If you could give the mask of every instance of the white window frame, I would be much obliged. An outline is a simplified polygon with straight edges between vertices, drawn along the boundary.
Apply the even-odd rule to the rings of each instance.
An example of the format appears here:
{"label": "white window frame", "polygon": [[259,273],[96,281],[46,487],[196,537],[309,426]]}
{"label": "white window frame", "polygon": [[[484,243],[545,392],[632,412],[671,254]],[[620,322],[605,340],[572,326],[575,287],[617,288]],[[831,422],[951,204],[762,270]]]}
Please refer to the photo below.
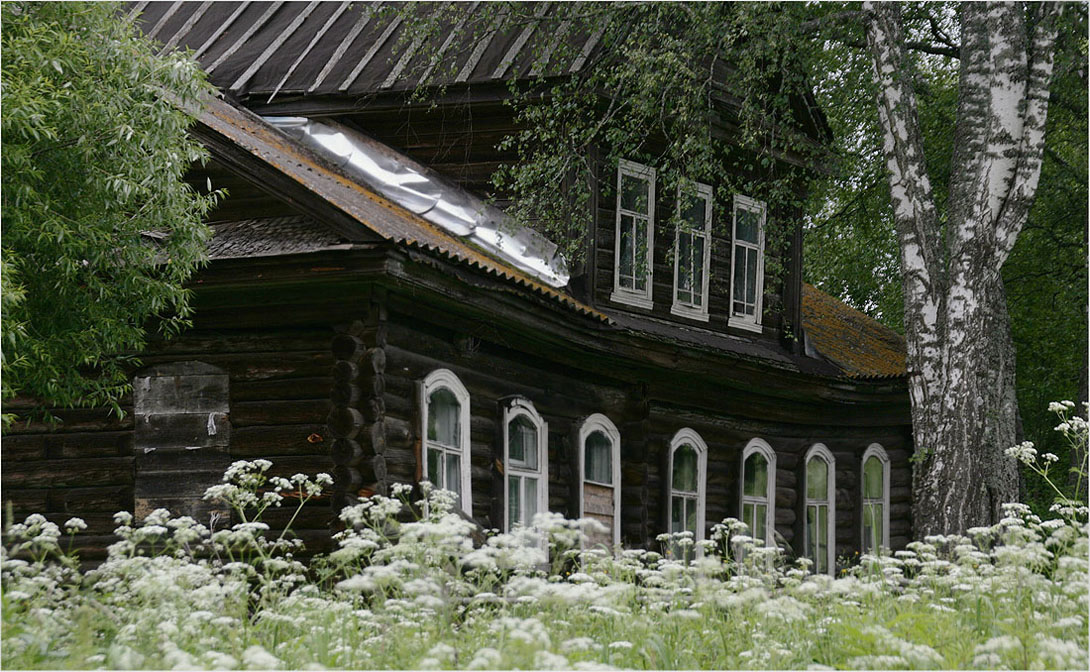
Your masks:
{"label": "white window frame", "polygon": [[[417,386],[421,422],[420,426],[422,479],[426,480],[428,472],[428,432],[429,408],[428,399],[431,394],[440,389],[447,389],[454,395],[459,404],[459,436],[461,499],[461,507],[466,514],[472,517],[470,424],[471,420],[470,395],[457,376],[447,369],[437,369],[428,374]],[[438,447],[444,452],[452,452],[444,447]]]}
{"label": "white window frame", "polygon": [[[503,406],[502,420],[503,424],[503,440],[504,490],[503,507],[504,531],[511,531],[513,521],[509,521],[510,487],[509,475],[520,475],[538,478],[537,501],[537,510],[541,513],[548,511],[548,425],[530,401],[524,398],[519,397],[508,400]],[[510,423],[520,417],[526,417],[535,428],[538,438],[538,470],[512,466],[509,455],[510,437]]]}
{"label": "white window frame", "polygon": [[597,413],[591,415],[584,419],[579,428],[577,449],[578,453],[579,482],[578,493],[578,513],[580,518],[584,517],[584,485],[588,482],[597,485],[610,485],[585,479],[585,467],[586,439],[597,430],[601,432],[611,441],[611,463],[614,510],[613,539],[614,546],[620,543],[621,513],[621,477],[620,454],[620,433],[612,421],[603,414]]}
{"label": "white window frame", "polygon": [[[623,159],[619,161],[617,173],[616,193],[614,276],[614,288],[609,300],[614,302],[647,309],[653,309],[654,226],[655,222],[655,194],[656,172],[652,167]],[[620,287],[621,221],[622,213],[635,217],[647,217],[646,264],[646,276],[645,291]],[[622,180],[624,175],[648,181],[648,213],[644,214],[626,210],[622,211],[621,205],[622,193]]]}
{"label": "white window frame", "polygon": [[[767,208],[764,202],[736,193],[733,198],[731,238],[732,242],[730,260],[730,288],[728,308],[728,326],[758,333],[762,332],[762,323],[764,283],[765,230],[767,217]],[[734,291],[736,251],[738,247],[757,250],[757,269],[755,279],[757,285],[755,293],[755,316],[734,315]],[[760,213],[758,245],[739,241],[737,237],[737,214],[739,209]]]}
{"label": "white window frame", "polygon": [[[864,484],[866,461],[872,457],[877,457],[882,464],[883,481],[881,502],[883,507],[883,530],[881,544],[883,548],[890,548],[890,532],[889,528],[890,514],[890,461],[888,455],[882,446],[877,443],[871,443],[864,453],[860,465],[860,478],[859,483],[862,506],[861,514],[868,502],[875,501],[866,497]],[[861,540],[860,548],[861,552],[866,546],[865,527],[862,516],[860,520]]]}
{"label": "white window frame", "polygon": [[[774,536],[775,514],[776,453],[767,442],[759,438],[754,438],[749,441],[743,451],[740,472],[739,490],[740,496],[739,515],[743,515],[745,503],[764,504],[766,508],[766,534],[765,545],[773,546]],[[768,465],[767,477],[766,498],[745,495],[745,464],[750,455],[758,453],[765,457]],[[751,536],[756,530],[750,530]]]}
{"label": "white window frame", "polygon": [[[802,523],[803,521],[804,548],[806,552],[810,548],[806,520],[806,510],[812,504],[819,504],[824,503],[828,506],[827,544],[827,566],[830,574],[835,574],[835,541],[836,513],[835,458],[830,450],[822,443],[817,443],[812,446],[806,454],[804,461],[803,476],[803,488],[802,492],[804,504]],[[827,487],[826,500],[810,500],[807,478],[808,474],[808,465],[812,459],[819,459],[825,462],[828,470],[827,475]]]}
{"label": "white window frame", "polygon": [[[709,278],[712,238],[713,192],[711,186],[701,183],[693,183],[689,188],[678,187],[677,198],[677,217],[679,224],[675,229],[674,252],[674,280],[671,313],[678,316],[705,322],[709,321],[708,301],[709,297]],[[680,258],[681,208],[685,193],[695,191],[697,197],[704,199],[706,204],[703,230],[688,232],[692,235],[698,235],[704,238],[702,269],[701,305],[697,306],[691,302],[685,303],[678,298],[679,286]]]}
{"label": "white window frame", "polygon": [[675,532],[668,527],[672,524],[672,500],[674,496],[673,479],[674,457],[678,448],[688,445],[697,451],[697,489],[696,512],[696,531],[694,544],[704,540],[706,505],[707,461],[708,449],[707,445],[696,431],[687,427],[678,431],[670,441],[669,458],[667,473],[667,482],[670,494],[667,504],[667,515],[668,531]]}

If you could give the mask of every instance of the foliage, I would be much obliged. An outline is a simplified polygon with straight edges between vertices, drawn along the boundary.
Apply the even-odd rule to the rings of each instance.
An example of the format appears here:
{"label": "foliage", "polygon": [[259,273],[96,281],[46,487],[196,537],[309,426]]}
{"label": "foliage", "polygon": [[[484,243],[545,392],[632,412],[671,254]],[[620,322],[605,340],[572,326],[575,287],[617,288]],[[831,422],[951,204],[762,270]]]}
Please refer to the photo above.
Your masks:
{"label": "foliage", "polygon": [[[492,179],[498,193],[512,200],[508,211],[519,223],[537,228],[559,244],[571,262],[579,262],[585,255],[585,234],[592,219],[591,194],[613,194],[616,164],[622,157],[656,167],[660,194],[670,194],[690,180],[717,183],[713,224],[719,235],[729,236],[732,195],[743,192],[770,204],[770,218],[766,233],[766,276],[771,287],[784,275],[780,255],[794,228],[808,171],[799,166],[821,154],[806,101],[807,83],[790,47],[789,24],[778,17],[785,8],[755,3],[560,3],[544,17],[532,3],[486,3],[463,18],[464,8],[453,2],[429,14],[408,6],[401,15],[410,25],[404,38],[440,46],[437,31],[463,19],[465,33],[480,38],[501,25],[505,31],[533,25],[537,35],[600,35],[595,60],[576,73],[557,76],[545,67],[534,81],[509,80],[519,131],[503,139],[499,148],[517,153],[518,160],[501,166]],[[582,46],[539,39],[537,60],[548,47],[555,63],[572,63]],[[672,214],[659,217],[675,227],[686,224]],[[431,67],[431,58],[420,58],[421,67]],[[417,92],[426,97],[435,91]]]}
{"label": "foliage", "polygon": [[117,400],[126,391],[130,354],[145,342],[147,320],[160,317],[160,328],[168,335],[179,331],[191,311],[184,282],[205,260],[205,244],[209,234],[201,219],[215,201],[215,195],[200,196],[181,179],[185,170],[207,154],[186,132],[201,97],[211,91],[194,60],[179,54],[160,55],[129,21],[120,20],[117,4],[10,2],[2,6],[2,118],[3,222],[4,396],[28,395],[47,405],[70,406],[110,403],[118,412]]}
{"label": "foliage", "polygon": [[[1082,398],[1086,388],[1077,371],[1085,369],[1087,221],[1087,49],[1085,4],[1066,5],[1056,46],[1056,65],[1049,110],[1044,161],[1036,202],[1003,272],[1017,359],[1017,394],[1021,409],[1042,409],[1053,398]],[[805,279],[862,310],[896,330],[903,332],[903,301],[897,238],[893,223],[872,88],[869,58],[859,47],[863,35],[856,25],[840,26],[814,56],[815,93],[834,130],[835,175],[814,192],[805,234]],[[945,201],[944,187],[949,181],[957,91],[958,60],[948,54],[912,53],[921,76],[915,84],[929,174],[940,209]],[[957,7],[941,3],[907,5],[905,16],[907,36],[916,43],[942,44],[942,37],[955,46]],[[1056,437],[1046,416],[1024,412],[1024,437],[1056,453],[1064,464],[1070,463],[1066,445]],[[1027,500],[1040,512],[1046,510],[1052,494],[1046,483],[1026,469]],[[831,15],[841,8],[825,6]]]}
{"label": "foliage", "polygon": [[[531,527],[473,542],[474,525],[453,511],[456,494],[438,490],[411,504],[409,486],[395,486],[393,497],[372,496],[343,511],[339,549],[304,566],[294,557],[299,545],[284,537],[269,541],[258,513],[290,496],[302,505],[329,483],[328,477],[266,478],[268,461],[237,462],[205,496],[232,505],[240,523],[214,532],[195,521],[158,510],[136,527],[129,513],[117,514],[119,540],[102,566],[82,573],[60,548],[61,528],[36,514],[7,530],[1,565],[4,665],[22,668],[311,668],[502,669],[883,668],[1084,669],[1087,664],[1087,615],[1090,543],[1086,504],[1058,503],[1045,521],[1020,504],[1006,505],[1006,517],[993,527],[970,529],[967,536],[932,536],[892,555],[866,556],[836,578],[807,572],[808,561],[785,562],[778,549],[760,547],[737,520],[723,520],[692,562],[675,558],[665,549],[693,547],[687,533],[662,540],[664,552],[583,550],[591,520],[568,521],[555,514],[540,514]],[[1086,424],[1062,404],[1064,439],[1086,446]],[[1021,445],[1012,453],[1035,465],[1037,458]],[[84,525],[75,518],[64,527],[73,535]]]}

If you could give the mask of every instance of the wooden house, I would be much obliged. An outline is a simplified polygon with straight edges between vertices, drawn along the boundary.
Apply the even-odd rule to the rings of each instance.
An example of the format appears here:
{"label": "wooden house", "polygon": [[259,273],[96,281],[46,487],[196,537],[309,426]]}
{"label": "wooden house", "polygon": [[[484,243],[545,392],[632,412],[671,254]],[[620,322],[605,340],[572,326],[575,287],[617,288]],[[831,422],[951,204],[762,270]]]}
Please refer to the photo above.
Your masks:
{"label": "wooden house", "polygon": [[[279,473],[329,471],[335,479],[335,494],[309,506],[295,527],[312,548],[327,547],[338,507],[396,484],[429,480],[459,493],[462,510],[487,528],[510,528],[545,510],[600,519],[609,531],[596,541],[654,548],[661,532],[692,530],[698,539],[725,516],[741,518],[770,543],[778,539],[830,572],[836,557],[878,545],[900,548],[909,541],[911,431],[902,338],[802,280],[801,212],[772,210],[748,193],[717,200],[714,184],[695,186],[692,231],[680,232],[664,223],[679,197],[657,188],[655,165],[600,162],[585,264],[568,269],[549,240],[512,224],[482,197],[495,166],[515,158],[496,149],[497,139],[516,128],[505,98],[508,78],[593,67],[597,36],[535,33],[532,25],[496,31],[450,52],[442,96],[418,102],[406,94],[430,83],[416,46],[399,39],[399,20],[365,3],[138,3],[127,8],[164,48],[191,48],[224,95],[208,104],[193,131],[212,152],[212,163],[192,173],[193,184],[226,188],[231,196],[212,214],[211,264],[195,278],[195,326],[180,337],[148,347],[122,420],[95,409],[57,411],[62,425],[22,424],[3,438],[3,495],[20,512],[83,516],[92,525],[91,546],[108,542],[112,511],[135,508],[138,515],[160,506],[207,516],[199,495],[233,459],[268,458]],[[765,249],[763,231],[773,217],[792,228],[784,249]],[[572,40],[571,60],[551,62],[540,40]],[[773,284],[762,277],[766,255],[779,255],[788,271]],[[632,240],[645,238],[651,263],[635,262]]]}

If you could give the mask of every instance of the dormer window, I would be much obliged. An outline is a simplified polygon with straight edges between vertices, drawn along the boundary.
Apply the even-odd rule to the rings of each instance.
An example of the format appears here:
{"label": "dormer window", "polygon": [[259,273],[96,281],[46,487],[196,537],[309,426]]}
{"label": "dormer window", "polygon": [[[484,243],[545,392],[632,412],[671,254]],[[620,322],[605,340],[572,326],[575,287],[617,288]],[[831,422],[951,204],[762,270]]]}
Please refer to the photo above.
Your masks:
{"label": "dormer window", "polygon": [[610,298],[615,302],[648,309],[653,307],[652,290],[653,230],[656,174],[653,168],[621,159],[618,169],[615,241],[614,289]]}
{"label": "dormer window", "polygon": [[691,187],[678,189],[678,225],[676,229],[674,252],[674,295],[671,314],[702,321],[708,321],[708,283],[710,260],[710,247],[712,219],[712,189],[708,185],[697,183]]}
{"label": "dormer window", "polygon": [[764,230],[766,218],[766,207],[764,203],[741,195],[735,195],[733,207],[733,246],[731,284],[731,306],[729,326],[736,327],[761,333],[764,259]]}

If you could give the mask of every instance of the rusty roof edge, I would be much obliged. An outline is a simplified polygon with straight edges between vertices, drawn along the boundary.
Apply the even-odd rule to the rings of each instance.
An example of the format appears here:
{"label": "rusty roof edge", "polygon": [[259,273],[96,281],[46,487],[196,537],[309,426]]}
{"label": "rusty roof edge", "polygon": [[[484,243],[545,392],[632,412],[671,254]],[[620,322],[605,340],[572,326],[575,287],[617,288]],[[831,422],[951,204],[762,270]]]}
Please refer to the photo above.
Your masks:
{"label": "rusty roof edge", "polygon": [[[536,281],[519,271],[489,257],[460,240],[456,240],[434,225],[369,190],[339,173],[322,159],[286,136],[248,109],[234,105],[218,96],[209,96],[200,111],[194,115],[202,125],[221,135],[250,154],[274,167],[384,239],[400,244],[414,244],[433,253],[439,252],[460,262],[498,276],[552,299],[565,306],[608,323],[609,317],[564,293]],[[407,228],[415,228],[446,244],[449,249],[442,250],[436,245],[422,244],[406,230],[393,233],[379,229],[367,219],[366,214],[394,216],[408,224]],[[363,198],[361,203],[346,202],[346,194],[336,194],[313,183],[308,174],[327,175],[339,189]],[[276,155],[297,162],[297,166],[291,166],[289,161],[278,160]]]}

